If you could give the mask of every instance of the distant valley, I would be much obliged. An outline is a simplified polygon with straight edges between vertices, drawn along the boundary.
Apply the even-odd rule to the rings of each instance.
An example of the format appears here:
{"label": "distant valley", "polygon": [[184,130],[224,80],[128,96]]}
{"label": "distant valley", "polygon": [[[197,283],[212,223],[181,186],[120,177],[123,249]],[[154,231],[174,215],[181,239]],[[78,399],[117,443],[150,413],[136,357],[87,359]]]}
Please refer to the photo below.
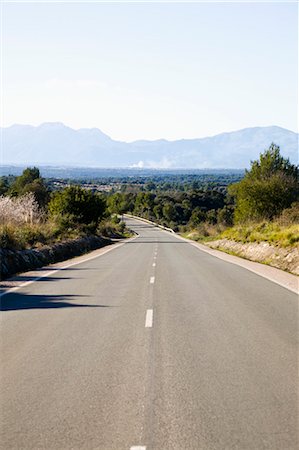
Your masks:
{"label": "distant valley", "polygon": [[96,128],[75,130],[61,123],[45,123],[39,126],[18,125],[2,128],[2,165],[38,165],[84,167],[119,168],[160,169],[215,169],[219,168],[228,169],[242,169],[250,166],[250,161],[256,159],[263,150],[273,142],[280,146],[282,155],[289,158],[295,164],[298,160],[298,134],[278,126],[249,128],[237,131],[219,134],[215,136],[196,139],[183,139],[175,141],[159,140],[152,141],[142,140],[129,143],[114,140]]}

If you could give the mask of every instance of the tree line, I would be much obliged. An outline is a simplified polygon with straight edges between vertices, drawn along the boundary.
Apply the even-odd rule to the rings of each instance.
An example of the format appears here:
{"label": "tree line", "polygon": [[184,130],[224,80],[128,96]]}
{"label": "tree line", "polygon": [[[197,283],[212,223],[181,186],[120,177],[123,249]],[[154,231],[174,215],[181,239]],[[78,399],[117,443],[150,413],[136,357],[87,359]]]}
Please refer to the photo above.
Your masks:
{"label": "tree line", "polygon": [[[243,178],[226,186],[221,178],[218,183],[210,175],[204,186],[190,175],[185,179],[180,175],[176,178],[167,179],[160,178],[148,180],[134,185],[131,179],[122,182],[120,192],[93,192],[81,186],[74,184],[57,191],[51,191],[48,183],[41,177],[39,169],[35,167],[25,169],[20,177],[1,177],[0,182],[0,195],[13,199],[32,194],[42,214],[38,215],[45,221],[50,221],[55,224],[56,234],[72,230],[78,230],[83,233],[96,233],[103,221],[114,220],[115,224],[118,222],[117,215],[129,213],[155,221],[178,231],[199,227],[203,222],[212,225],[220,224],[227,227],[237,223],[244,223],[251,221],[271,220],[298,201],[299,192],[298,179],[298,167],[282,156],[278,146],[272,144],[257,160],[252,162],[250,169],[245,171]],[[8,208],[9,202],[2,201],[0,208]],[[231,176],[226,174],[226,181]],[[10,209],[14,208],[10,202]],[[4,209],[1,214],[4,218]]]}
{"label": "tree line", "polygon": [[127,212],[158,222],[163,225],[179,230],[181,226],[192,229],[204,222],[214,225],[218,223],[226,226],[253,221],[271,220],[281,214],[283,210],[289,208],[294,202],[298,202],[299,191],[298,180],[298,167],[285,158],[281,156],[279,146],[272,144],[267,150],[261,154],[259,160],[251,162],[251,168],[245,171],[245,175],[240,181],[230,184],[227,189],[220,191],[217,186],[207,189],[201,189],[192,183],[188,189],[177,190],[172,186],[167,190],[160,190],[150,186],[147,192],[122,192],[111,195],[108,199],[108,204],[111,211],[120,214]]}

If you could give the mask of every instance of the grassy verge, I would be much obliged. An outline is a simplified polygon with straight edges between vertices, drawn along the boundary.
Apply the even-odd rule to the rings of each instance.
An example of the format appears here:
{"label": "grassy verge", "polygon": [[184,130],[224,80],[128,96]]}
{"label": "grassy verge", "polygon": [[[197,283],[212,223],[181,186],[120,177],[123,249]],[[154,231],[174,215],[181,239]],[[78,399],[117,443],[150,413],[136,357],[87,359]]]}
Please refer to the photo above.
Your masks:
{"label": "grassy verge", "polygon": [[213,225],[206,223],[201,223],[197,228],[190,230],[185,231],[187,230],[182,229],[180,233],[185,238],[197,241],[202,241],[202,242],[215,240],[221,238],[221,234],[225,231],[225,226],[219,224],[215,225]]}
{"label": "grassy verge", "polygon": [[193,230],[181,233],[185,237],[197,241],[210,241],[224,239],[228,239],[236,242],[245,243],[254,243],[267,242],[272,245],[283,247],[294,247],[298,245],[299,241],[299,223],[282,223],[279,221],[254,223],[238,225],[231,227],[226,227],[218,224],[216,225],[212,225],[203,223],[197,228]]}
{"label": "grassy verge", "polygon": [[47,221],[43,223],[17,225],[13,224],[4,224],[0,225],[0,247],[4,249],[21,250],[32,248],[38,249],[45,245],[51,245],[63,241],[92,235],[113,238],[125,238],[131,236],[131,232],[126,228],[124,222],[116,223],[112,220],[107,220],[100,223],[96,230],[89,230],[83,227],[73,228],[75,227],[61,227],[58,223]]}
{"label": "grassy verge", "polygon": [[38,248],[44,245],[54,243],[64,239],[65,238],[70,238],[68,239],[79,237],[79,234],[74,230],[66,230],[63,232],[54,224],[50,223],[28,224],[17,225],[9,223],[9,224],[0,225],[0,248],[6,249],[21,250],[31,248]]}
{"label": "grassy verge", "polygon": [[241,225],[236,225],[221,231],[215,226],[209,228],[205,228],[205,233],[210,232],[207,237],[197,230],[185,234],[185,237],[205,243],[209,247],[240,257],[275,267],[299,276],[299,224],[284,224],[278,221],[268,223],[266,222]]}
{"label": "grassy verge", "polygon": [[119,221],[118,223],[114,220],[108,220],[102,221],[99,225],[97,231],[97,233],[101,236],[112,238],[128,238],[133,236],[133,232],[127,228],[124,222]]}
{"label": "grassy verge", "polygon": [[256,223],[247,225],[237,226],[230,228],[221,233],[220,238],[233,240],[234,241],[244,243],[250,243],[254,242],[258,243],[263,242],[267,242],[270,244],[283,247],[292,247],[298,245],[299,241],[299,224],[294,224],[284,225],[277,222],[264,222],[256,224]]}

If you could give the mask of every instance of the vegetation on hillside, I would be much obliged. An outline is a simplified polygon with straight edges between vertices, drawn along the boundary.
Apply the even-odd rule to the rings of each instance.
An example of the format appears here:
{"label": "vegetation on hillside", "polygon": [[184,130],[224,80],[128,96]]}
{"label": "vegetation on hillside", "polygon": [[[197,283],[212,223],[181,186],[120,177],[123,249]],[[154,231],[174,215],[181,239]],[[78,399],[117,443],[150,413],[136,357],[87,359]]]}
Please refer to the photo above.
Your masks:
{"label": "vegetation on hillside", "polygon": [[235,221],[239,223],[251,221],[270,220],[277,216],[286,208],[290,207],[292,203],[298,200],[299,193],[298,176],[298,168],[280,155],[280,148],[273,143],[264,153],[260,155],[260,160],[251,162],[251,169],[245,173],[244,178],[238,183],[232,185],[229,189],[229,193],[234,196],[236,201],[235,216]]}
{"label": "vegetation on hillside", "polygon": [[0,248],[21,249],[32,247],[37,247],[67,239],[81,237],[92,234],[110,237],[122,237],[126,235],[126,229],[117,217],[112,217],[107,209],[106,198],[102,195],[85,190],[79,186],[71,186],[57,192],[50,192],[40,174],[38,168],[27,168],[20,177],[16,177],[10,184],[2,181],[6,188],[5,195],[0,196]]}
{"label": "vegetation on hillside", "polygon": [[[140,176],[105,180],[110,183],[109,190],[103,180],[98,180],[102,185],[82,182],[80,186],[71,181],[65,185],[55,180],[54,184],[42,178],[38,168],[27,168],[20,177],[5,176],[0,179],[0,211],[1,218],[0,233],[1,245],[5,247],[22,248],[41,245],[61,239],[77,237],[89,234],[97,234],[109,236],[126,236],[125,224],[118,219],[119,214],[130,213],[159,223],[194,239],[201,240],[211,240],[222,236],[242,242],[266,241],[286,246],[298,244],[299,226],[299,203],[298,168],[281,156],[279,147],[272,144],[257,160],[251,163],[251,167],[244,175],[224,173],[210,174],[180,174],[152,175],[149,179]],[[102,191],[97,193],[97,186],[102,186]]]}
{"label": "vegetation on hillside", "polygon": [[261,154],[259,160],[252,162],[250,170],[246,171],[242,179],[220,190],[217,184],[203,188],[194,182],[186,184],[179,190],[170,185],[168,190],[160,190],[152,183],[147,189],[138,192],[125,190],[108,197],[108,204],[111,211],[121,214],[127,212],[152,220],[180,232],[185,236],[198,240],[212,240],[217,238],[224,237],[244,242],[257,242],[264,241],[285,246],[298,244],[299,228],[299,197],[298,168],[282,157],[278,146],[271,144],[270,148]]}

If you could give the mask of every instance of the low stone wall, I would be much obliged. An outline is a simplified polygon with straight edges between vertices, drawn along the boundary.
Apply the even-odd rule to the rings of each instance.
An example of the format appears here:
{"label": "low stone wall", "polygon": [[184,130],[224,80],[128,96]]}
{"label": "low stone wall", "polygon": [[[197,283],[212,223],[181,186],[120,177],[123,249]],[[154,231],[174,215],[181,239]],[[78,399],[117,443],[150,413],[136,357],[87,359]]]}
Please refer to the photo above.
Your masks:
{"label": "low stone wall", "polygon": [[285,248],[271,245],[266,242],[254,243],[243,243],[225,239],[215,240],[204,244],[212,248],[228,252],[247,259],[253,261],[267,264],[274,267],[287,271],[296,275],[299,275],[299,251],[298,247]]}
{"label": "low stone wall", "polygon": [[68,259],[99,248],[108,245],[112,244],[112,240],[94,236],[89,236],[91,237],[80,238],[57,243],[49,246],[45,246],[40,249],[32,249],[17,251],[16,250],[0,249],[0,278],[5,279],[17,273],[33,270],[40,267]]}

